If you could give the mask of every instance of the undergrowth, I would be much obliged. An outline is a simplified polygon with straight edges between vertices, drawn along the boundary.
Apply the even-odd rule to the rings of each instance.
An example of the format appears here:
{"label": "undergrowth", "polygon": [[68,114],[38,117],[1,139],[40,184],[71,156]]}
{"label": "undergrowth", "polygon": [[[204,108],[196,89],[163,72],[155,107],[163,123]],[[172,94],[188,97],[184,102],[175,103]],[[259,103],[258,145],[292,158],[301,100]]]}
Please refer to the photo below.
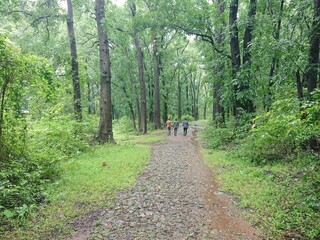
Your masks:
{"label": "undergrowth", "polygon": [[[269,239],[280,239],[286,237],[290,239],[320,239],[320,166],[319,155],[320,117],[320,92],[316,91],[313,95],[313,101],[300,102],[296,99],[281,99],[274,102],[269,111],[248,119],[235,125],[227,123],[224,129],[211,126],[204,131],[203,136],[209,149],[207,153],[208,161],[220,169],[220,177],[223,181],[223,188],[227,191],[234,193],[239,199],[242,207],[253,209],[256,214],[252,215],[254,222],[263,229]],[[228,150],[228,154],[220,150]]]}
{"label": "undergrowth", "polygon": [[268,239],[280,239],[284,237],[292,237],[289,239],[317,239],[320,235],[319,192],[320,180],[318,159],[307,160],[303,159],[294,163],[287,164],[281,163],[267,164],[263,166],[256,165],[244,158],[238,158],[223,151],[215,150],[206,150],[206,158],[208,162],[214,166],[218,173],[218,177],[221,181],[223,190],[234,194],[239,200],[241,207],[251,209],[254,213],[249,215],[254,224],[260,227]]}
{"label": "undergrowth", "polygon": [[136,176],[147,162],[150,152],[149,146],[127,144],[119,145],[109,145],[99,146],[94,149],[69,160],[61,162],[60,168],[62,172],[59,180],[53,184],[49,184],[46,189],[46,201],[38,211],[34,212],[27,222],[25,220],[21,226],[13,231],[5,233],[4,239],[42,239],[50,236],[55,239],[62,238],[67,234],[71,232],[73,220],[84,215],[95,208],[103,207],[108,204],[114,195],[115,191],[122,189],[134,184]]}
{"label": "undergrowth", "polygon": [[[2,139],[0,150],[0,234],[11,231],[14,231],[24,224],[29,217],[37,211],[38,206],[45,206],[48,202],[54,203],[52,196],[56,194],[51,192],[50,188],[62,182],[61,178],[67,179],[65,174],[71,173],[71,169],[67,169],[70,163],[70,159],[76,159],[84,155],[96,154],[93,150],[96,145],[94,139],[98,125],[98,118],[95,116],[87,116],[80,122],[73,120],[71,116],[61,116],[57,114],[50,114],[37,121],[30,118],[21,118],[19,122],[16,118],[13,122],[8,121],[6,128],[6,134]],[[114,122],[115,128],[114,135],[119,146],[110,146],[104,150],[106,157],[117,159],[117,153],[109,153],[113,149],[118,150],[124,154],[128,151],[132,151],[133,156],[127,157],[136,163],[132,163],[132,171],[130,166],[125,166],[124,170],[127,170],[128,178],[130,174],[136,175],[136,171],[135,166],[141,164],[140,160],[144,159],[145,153],[145,147],[129,147],[130,145],[138,143],[144,143],[157,142],[161,141],[165,136],[158,131],[155,131],[147,135],[138,135],[133,131],[127,131],[130,127],[130,119],[124,118]],[[121,181],[121,187],[124,183],[120,173],[118,178],[111,175],[113,184],[117,181]],[[86,170],[93,170],[94,168],[90,164],[83,170],[79,169],[80,172]],[[82,184],[88,184],[94,177],[93,175]],[[84,172],[81,173],[83,180],[88,174]],[[78,188],[78,193],[87,195],[86,191],[80,191]],[[102,160],[109,165],[109,159]],[[66,213],[67,219],[73,214]],[[126,164],[125,160],[121,160],[122,164]],[[66,198],[73,197],[69,194]],[[122,153],[118,153],[121,159]],[[97,199],[91,202],[95,204]],[[73,185],[78,185],[74,181]],[[90,196],[96,196],[90,193]],[[40,223],[44,226],[47,224]],[[118,188],[115,184],[114,188]]]}

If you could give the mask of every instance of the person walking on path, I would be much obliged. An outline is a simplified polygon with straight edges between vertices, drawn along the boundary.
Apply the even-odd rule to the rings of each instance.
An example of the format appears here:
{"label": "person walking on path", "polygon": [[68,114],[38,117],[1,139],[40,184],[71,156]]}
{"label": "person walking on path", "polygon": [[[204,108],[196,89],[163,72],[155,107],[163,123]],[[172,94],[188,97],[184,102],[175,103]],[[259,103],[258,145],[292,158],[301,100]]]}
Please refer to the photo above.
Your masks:
{"label": "person walking on path", "polygon": [[168,132],[168,136],[171,135],[171,131],[172,123],[169,118],[166,122],[167,132]]}
{"label": "person walking on path", "polygon": [[178,126],[179,128],[179,123],[177,119],[176,119],[174,123],[173,124],[174,132],[174,136],[177,136]]}
{"label": "person walking on path", "polygon": [[189,125],[187,120],[185,119],[182,124],[183,126],[183,131],[185,133],[183,133],[185,137],[187,134],[187,130]]}

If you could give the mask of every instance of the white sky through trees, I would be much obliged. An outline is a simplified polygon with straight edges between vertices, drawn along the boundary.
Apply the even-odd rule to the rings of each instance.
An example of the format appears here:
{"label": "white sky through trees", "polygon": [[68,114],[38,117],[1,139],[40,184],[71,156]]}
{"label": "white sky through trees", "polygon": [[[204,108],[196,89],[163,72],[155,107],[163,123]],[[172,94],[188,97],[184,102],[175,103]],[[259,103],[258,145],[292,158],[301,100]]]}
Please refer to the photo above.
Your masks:
{"label": "white sky through trees", "polygon": [[112,0],[113,3],[119,6],[123,6],[126,0]]}
{"label": "white sky through trees", "polygon": [[[112,2],[118,6],[123,6],[125,4],[126,0],[111,0]],[[67,9],[67,1],[65,0],[60,0],[59,3],[60,7],[65,8],[63,9]]]}

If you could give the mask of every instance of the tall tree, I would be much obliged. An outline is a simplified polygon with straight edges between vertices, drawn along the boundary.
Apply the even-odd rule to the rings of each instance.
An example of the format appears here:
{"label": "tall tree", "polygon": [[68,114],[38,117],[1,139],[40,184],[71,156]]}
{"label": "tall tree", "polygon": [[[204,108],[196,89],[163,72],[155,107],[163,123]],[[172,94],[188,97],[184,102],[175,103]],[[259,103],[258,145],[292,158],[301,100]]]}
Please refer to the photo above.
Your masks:
{"label": "tall tree", "polygon": [[154,123],[155,129],[160,129],[161,127],[161,123],[160,118],[161,120],[160,111],[160,73],[159,62],[158,43],[157,35],[155,32],[153,39],[153,62],[154,68],[153,66],[154,74]]}
{"label": "tall tree", "polygon": [[77,120],[81,120],[82,118],[81,96],[80,82],[79,77],[79,70],[77,54],[77,49],[75,36],[74,25],[73,9],[72,0],[67,0],[67,5],[68,13],[67,20],[68,34],[70,46],[71,56],[71,67],[72,73],[73,89],[74,111],[75,116]]}
{"label": "tall tree", "polygon": [[[274,56],[272,57],[272,61],[269,74],[269,81],[267,94],[267,98],[265,103],[264,104],[267,111],[270,108],[272,95],[271,90],[272,87],[274,83],[273,84],[273,80],[272,80],[275,74],[277,65],[278,63],[278,59],[274,52]],[[280,33],[282,21],[282,17],[284,9],[284,1],[286,0],[281,0],[280,5],[280,9],[279,13],[278,20],[274,29],[274,33],[273,35],[275,40],[278,41],[280,40]]]}
{"label": "tall tree", "polygon": [[319,67],[319,55],[320,33],[320,0],[314,0],[314,12],[313,19],[311,36],[310,43],[308,67],[307,68],[306,75],[308,90],[309,96],[317,87]]}
{"label": "tall tree", "polygon": [[95,13],[98,32],[99,43],[100,63],[100,119],[97,140],[103,143],[104,142],[114,142],[113,132],[112,127],[112,110],[111,87],[111,71],[110,64],[111,66],[110,58],[109,45],[109,41],[107,33],[104,27],[105,19],[105,0],[95,0]]}
{"label": "tall tree", "polygon": [[[238,0],[231,0],[229,12],[229,20],[230,32],[231,36],[230,37],[230,48],[232,60],[231,59],[232,67],[232,78],[236,80],[237,74],[240,70],[241,63],[240,54],[239,37],[237,21],[238,9]],[[233,110],[234,116],[238,116],[238,110],[241,106],[241,104],[237,96],[238,92],[242,89],[239,83],[235,83],[234,86],[234,99]]]}
{"label": "tall tree", "polygon": [[[213,84],[213,105],[212,118],[215,122],[216,126],[219,126],[224,124],[225,118],[224,108],[221,103],[222,99],[222,84],[220,79],[216,79],[214,83]],[[223,44],[224,36],[224,31],[223,33],[226,24],[223,18],[221,25],[220,26],[216,28],[215,32],[216,40],[217,44],[219,45]],[[224,4],[221,0],[218,0],[217,4],[218,18],[223,14],[225,9]],[[220,75],[220,72],[223,72],[224,65],[223,62],[219,62],[217,67],[213,70],[215,75]]]}
{"label": "tall tree", "polygon": [[[251,45],[253,36],[254,24],[255,17],[256,13],[256,10],[257,0],[250,0],[250,2],[247,19],[247,25],[245,29],[245,31],[243,39],[243,65],[245,69],[248,74],[245,75],[245,79],[242,79],[242,91],[246,91],[249,90],[250,86],[251,72]],[[243,109],[249,112],[254,112],[254,107],[252,97],[250,94],[245,94],[247,95],[245,101],[245,109]]]}
{"label": "tall tree", "polygon": [[[146,96],[146,88],[144,72],[144,62],[143,55],[139,38],[136,28],[134,26],[134,34],[133,32],[134,37],[134,41],[137,52],[138,69],[140,85],[141,98],[140,103],[141,101],[141,120],[140,131],[143,133],[147,133],[147,117]],[[136,6],[134,2],[132,2],[130,6],[131,12],[134,19],[136,15]]]}

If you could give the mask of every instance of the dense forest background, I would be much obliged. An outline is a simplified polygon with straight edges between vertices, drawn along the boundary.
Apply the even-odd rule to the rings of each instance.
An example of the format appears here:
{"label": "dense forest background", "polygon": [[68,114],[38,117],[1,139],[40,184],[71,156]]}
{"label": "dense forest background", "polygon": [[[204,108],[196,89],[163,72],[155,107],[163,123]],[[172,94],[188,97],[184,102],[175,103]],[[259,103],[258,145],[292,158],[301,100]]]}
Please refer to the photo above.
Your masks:
{"label": "dense forest background", "polygon": [[[0,54],[0,218],[3,223],[13,218],[22,218],[46,198],[44,185],[59,178],[59,169],[57,164],[71,156],[84,152],[97,143],[116,142],[116,132],[137,133],[145,134],[149,129],[162,129],[166,119],[210,120],[211,125],[206,132],[209,147],[237,148],[237,157],[245,157],[255,164],[298,162],[302,165],[300,174],[309,185],[301,194],[307,199],[305,207],[314,213],[319,213],[320,183],[319,175],[320,127],[319,56],[320,32],[320,0],[166,0],[129,0],[122,4],[106,0],[31,0],[1,1]],[[320,236],[319,229],[308,233],[310,237]]]}

